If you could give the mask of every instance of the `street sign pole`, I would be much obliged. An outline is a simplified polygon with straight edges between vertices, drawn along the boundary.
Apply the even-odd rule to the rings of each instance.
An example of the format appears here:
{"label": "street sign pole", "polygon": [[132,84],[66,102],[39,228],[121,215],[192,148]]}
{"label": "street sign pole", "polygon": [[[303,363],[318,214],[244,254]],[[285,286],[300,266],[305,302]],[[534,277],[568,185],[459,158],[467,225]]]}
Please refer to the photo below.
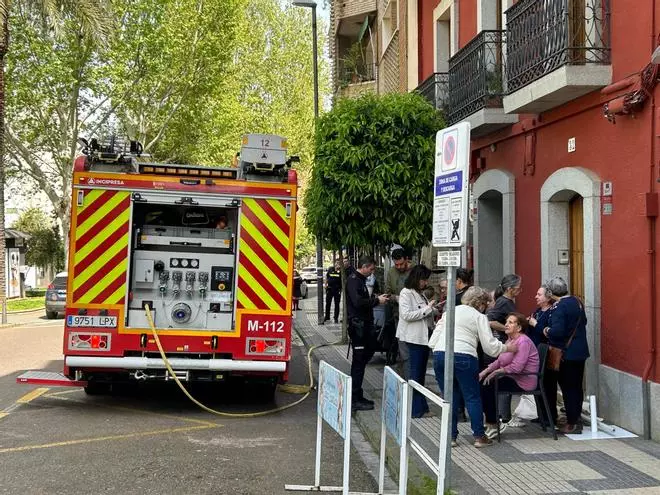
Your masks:
{"label": "street sign pole", "polygon": [[[445,307],[445,358],[443,399],[451,405],[453,400],[454,368],[454,344],[456,289],[455,282],[457,268],[461,266],[461,250],[465,245],[467,234],[468,210],[468,190],[470,143],[470,123],[463,122],[437,132],[436,139],[432,246],[448,249],[438,253],[438,267],[447,267],[447,301]],[[444,445],[439,448],[445,450],[444,465],[445,487],[451,487],[451,437],[448,437]]]}

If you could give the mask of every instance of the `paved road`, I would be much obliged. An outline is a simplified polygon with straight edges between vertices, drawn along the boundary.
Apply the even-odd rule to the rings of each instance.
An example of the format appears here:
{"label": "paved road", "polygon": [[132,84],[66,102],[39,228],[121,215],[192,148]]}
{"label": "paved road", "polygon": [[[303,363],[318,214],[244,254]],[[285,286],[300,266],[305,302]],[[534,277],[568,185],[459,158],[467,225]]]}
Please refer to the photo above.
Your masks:
{"label": "paved road", "polygon": [[[35,368],[61,369],[62,319],[0,330],[0,493],[45,493],[236,494],[284,493],[285,483],[308,484],[313,483],[316,421],[316,394],[295,408],[264,417],[240,419],[214,416],[197,408],[173,387],[134,388],[112,396],[89,397],[80,389],[41,389],[15,384],[15,378],[22,369]],[[242,396],[240,391],[227,387],[193,392],[212,407],[234,412],[252,412],[275,407],[257,404]],[[322,484],[341,484],[342,446],[337,435],[324,429]],[[375,483],[353,449],[351,481],[351,490],[376,491]],[[298,343],[294,348],[291,383],[306,383],[305,349]],[[278,406],[292,402],[299,396],[278,392],[275,401]],[[21,403],[17,402],[32,390],[39,390]]]}

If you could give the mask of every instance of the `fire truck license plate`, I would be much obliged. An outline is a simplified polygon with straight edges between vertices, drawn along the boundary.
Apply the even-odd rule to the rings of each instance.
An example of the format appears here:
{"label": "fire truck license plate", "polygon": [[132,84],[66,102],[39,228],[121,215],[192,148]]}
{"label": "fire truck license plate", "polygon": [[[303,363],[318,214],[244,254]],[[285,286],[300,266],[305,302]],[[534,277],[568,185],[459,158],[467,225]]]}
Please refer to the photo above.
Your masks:
{"label": "fire truck license plate", "polygon": [[67,325],[70,327],[117,327],[117,316],[87,316],[69,315],[67,318]]}

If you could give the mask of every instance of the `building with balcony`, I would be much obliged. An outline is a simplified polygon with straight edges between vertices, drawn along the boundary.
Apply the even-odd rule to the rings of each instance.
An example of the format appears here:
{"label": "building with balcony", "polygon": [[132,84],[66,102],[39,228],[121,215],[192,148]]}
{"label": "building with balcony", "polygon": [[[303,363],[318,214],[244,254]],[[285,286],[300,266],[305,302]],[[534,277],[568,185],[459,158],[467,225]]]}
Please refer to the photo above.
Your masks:
{"label": "building with balcony", "polygon": [[534,307],[534,295],[542,282],[557,274],[567,280],[571,293],[580,297],[585,304],[590,353],[585,372],[586,393],[597,395],[599,416],[628,430],[660,440],[660,354],[657,343],[660,339],[658,237],[660,149],[660,111],[657,106],[659,66],[649,64],[660,35],[660,3],[649,0],[420,0],[415,4],[417,52],[408,50],[407,65],[416,65],[417,90],[445,114],[448,125],[467,120],[472,126],[470,177],[474,214],[465,261],[475,269],[476,284],[493,289],[507,273],[519,273],[523,279],[523,291],[516,302],[519,310],[530,315]]}

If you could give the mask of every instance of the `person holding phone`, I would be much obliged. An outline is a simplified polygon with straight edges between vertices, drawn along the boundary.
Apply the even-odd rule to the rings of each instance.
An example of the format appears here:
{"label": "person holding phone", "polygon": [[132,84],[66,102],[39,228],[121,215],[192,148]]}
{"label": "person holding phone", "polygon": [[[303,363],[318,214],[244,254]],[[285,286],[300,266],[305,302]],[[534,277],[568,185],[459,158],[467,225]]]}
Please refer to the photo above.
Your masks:
{"label": "person holding phone", "polygon": [[[435,307],[437,301],[429,301],[424,294],[429,279],[432,273],[430,269],[423,265],[414,266],[405,282],[404,287],[399,295],[399,317],[396,335],[400,342],[405,342],[409,352],[408,367],[407,371],[408,377],[422,385],[425,383],[426,370],[430,351],[428,344],[429,333],[434,328],[434,315],[437,311]],[[412,417],[417,418],[430,415],[428,403],[423,395],[414,390],[412,402]]]}

